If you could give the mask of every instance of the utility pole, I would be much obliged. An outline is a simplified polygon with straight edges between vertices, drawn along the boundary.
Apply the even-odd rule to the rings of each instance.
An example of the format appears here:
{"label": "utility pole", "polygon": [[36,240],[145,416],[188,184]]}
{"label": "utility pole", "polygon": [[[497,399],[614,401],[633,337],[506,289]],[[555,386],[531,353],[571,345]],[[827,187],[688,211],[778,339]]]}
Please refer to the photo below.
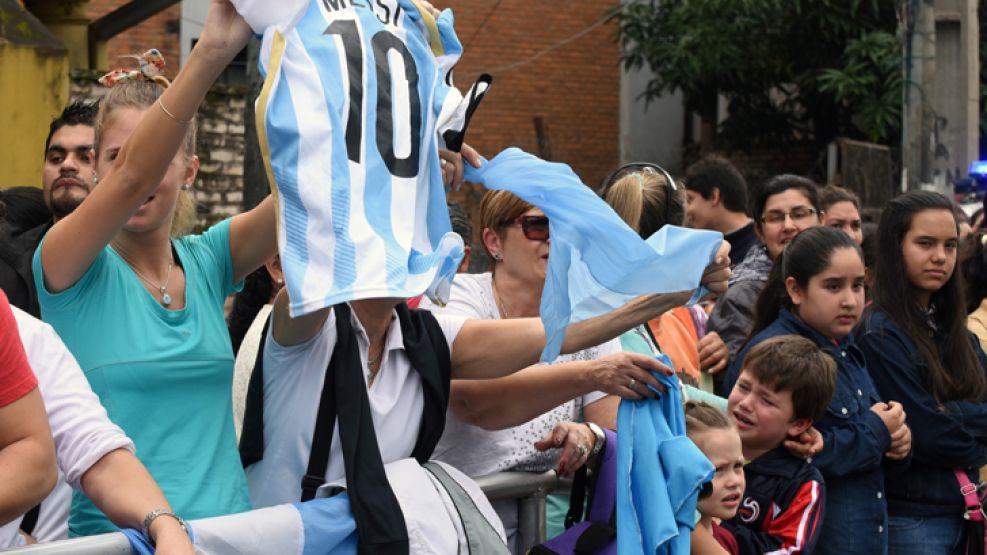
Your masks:
{"label": "utility pole", "polygon": [[904,75],[902,107],[902,174],[901,191],[934,187],[932,170],[935,151],[934,128],[936,121],[934,106],[935,58],[935,13],[932,0],[906,0],[904,8],[904,44],[903,69]]}
{"label": "utility pole", "polygon": [[977,22],[977,0],[906,0],[903,15],[904,25],[902,155],[903,161],[902,190],[930,189],[952,196],[954,180],[967,176],[970,163],[977,160],[979,140],[979,30]]}

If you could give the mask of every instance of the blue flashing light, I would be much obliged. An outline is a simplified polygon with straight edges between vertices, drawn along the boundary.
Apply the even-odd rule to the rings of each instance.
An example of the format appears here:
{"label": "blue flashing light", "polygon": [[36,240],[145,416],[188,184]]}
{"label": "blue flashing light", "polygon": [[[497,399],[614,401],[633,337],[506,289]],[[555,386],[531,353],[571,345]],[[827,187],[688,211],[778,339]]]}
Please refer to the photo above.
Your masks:
{"label": "blue flashing light", "polygon": [[987,177],[987,160],[980,160],[972,162],[969,168],[969,174],[972,176],[983,177]]}

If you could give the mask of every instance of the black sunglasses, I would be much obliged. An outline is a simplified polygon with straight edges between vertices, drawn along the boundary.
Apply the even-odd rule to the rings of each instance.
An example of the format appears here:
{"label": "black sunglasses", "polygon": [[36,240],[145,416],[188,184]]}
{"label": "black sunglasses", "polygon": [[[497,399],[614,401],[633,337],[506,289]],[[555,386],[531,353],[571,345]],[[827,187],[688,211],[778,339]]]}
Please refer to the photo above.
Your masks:
{"label": "black sunglasses", "polygon": [[521,215],[505,225],[512,225],[520,223],[524,236],[528,239],[534,241],[543,241],[549,239],[549,221],[547,216],[525,215]]}
{"label": "black sunglasses", "polygon": [[621,166],[608,177],[600,193],[601,197],[605,197],[607,192],[611,186],[625,176],[637,173],[650,173],[664,177],[666,189],[665,216],[665,220],[666,224],[672,224],[671,214],[672,200],[679,189],[669,173],[663,168],[657,164],[646,162],[633,162]]}

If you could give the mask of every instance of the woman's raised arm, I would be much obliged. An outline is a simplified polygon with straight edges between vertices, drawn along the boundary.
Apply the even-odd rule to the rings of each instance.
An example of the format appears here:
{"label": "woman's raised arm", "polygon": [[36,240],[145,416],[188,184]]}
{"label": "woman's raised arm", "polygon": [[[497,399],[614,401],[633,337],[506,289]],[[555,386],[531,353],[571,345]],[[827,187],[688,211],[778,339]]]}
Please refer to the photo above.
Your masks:
{"label": "woman's raised arm", "polygon": [[72,286],[83,276],[97,256],[159,185],[184,139],[189,123],[216,77],[245,45],[251,33],[250,28],[227,0],[212,0],[203,32],[186,65],[155,106],[148,109],[118,153],[112,167],[101,176],[99,184],[82,204],[73,213],[59,221],[46,236],[42,247],[41,260],[46,286],[51,292],[60,292]]}

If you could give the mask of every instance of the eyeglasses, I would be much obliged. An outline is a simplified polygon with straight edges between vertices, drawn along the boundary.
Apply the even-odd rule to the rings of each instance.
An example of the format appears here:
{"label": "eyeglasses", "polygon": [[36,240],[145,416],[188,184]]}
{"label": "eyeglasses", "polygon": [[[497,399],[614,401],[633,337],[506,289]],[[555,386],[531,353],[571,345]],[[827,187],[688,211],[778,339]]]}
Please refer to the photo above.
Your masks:
{"label": "eyeglasses", "polygon": [[816,215],[818,212],[815,208],[797,207],[788,212],[776,211],[770,211],[761,216],[761,223],[775,225],[782,224],[789,216],[793,222],[803,221]]}
{"label": "eyeglasses", "polygon": [[525,215],[521,215],[506,225],[513,225],[520,224],[524,235],[528,239],[534,241],[544,241],[549,239],[549,220],[547,216]]}
{"label": "eyeglasses", "polygon": [[671,200],[677,192],[678,188],[671,176],[665,169],[656,164],[645,162],[632,162],[624,165],[620,167],[610,175],[600,193],[602,197],[605,197],[609,188],[615,183],[625,176],[635,173],[649,173],[665,177],[664,178],[666,189],[665,216],[665,224],[674,224],[671,217],[672,204]]}

